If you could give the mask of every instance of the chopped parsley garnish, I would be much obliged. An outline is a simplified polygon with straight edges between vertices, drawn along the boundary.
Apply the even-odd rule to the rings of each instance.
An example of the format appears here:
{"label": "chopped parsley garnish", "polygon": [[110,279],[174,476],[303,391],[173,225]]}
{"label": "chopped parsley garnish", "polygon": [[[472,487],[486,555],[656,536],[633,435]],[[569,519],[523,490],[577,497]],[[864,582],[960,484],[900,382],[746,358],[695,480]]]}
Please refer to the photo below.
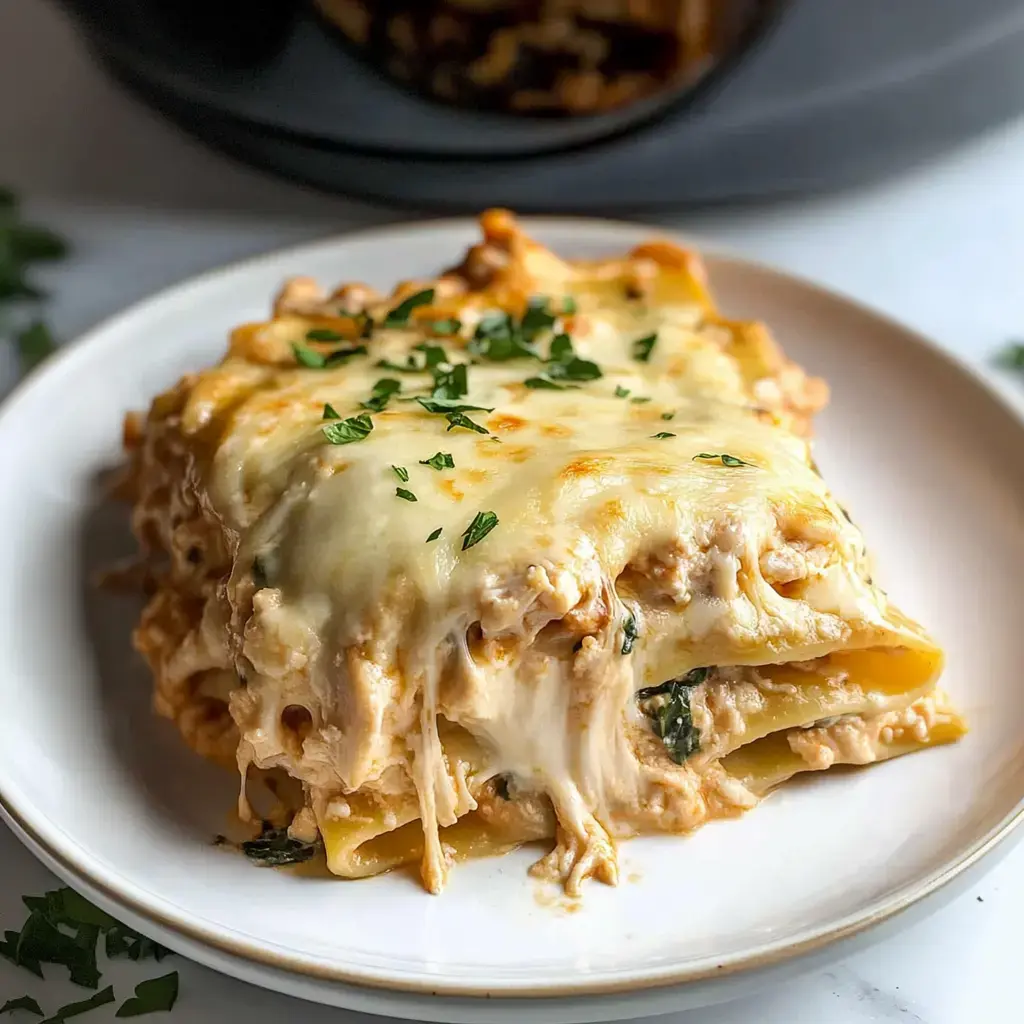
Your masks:
{"label": "chopped parsley garnish", "polygon": [[411,295],[387,313],[384,322],[384,327],[389,328],[407,326],[410,315],[416,308],[430,304],[434,301],[435,292],[432,287]]}
{"label": "chopped parsley garnish", "polygon": [[596,363],[576,356],[569,335],[559,334],[552,340],[549,357],[544,369],[540,375],[528,379],[524,382],[527,387],[560,390],[568,386],[562,381],[586,381],[600,378],[603,374]]}
{"label": "chopped parsley garnish", "polygon": [[469,351],[491,361],[506,361],[517,358],[540,358],[531,343],[533,335],[525,330],[506,313],[499,312],[482,316],[475,329],[473,338],[468,345]]}
{"label": "chopped parsley garnish", "polygon": [[46,359],[56,350],[57,346],[49,327],[42,320],[35,320],[18,332],[15,336],[15,342],[17,349],[22,373],[26,374]]}
{"label": "chopped parsley garnish", "polygon": [[425,398],[419,397],[415,400],[428,412],[438,414],[447,414],[456,412],[477,411],[492,412],[494,407],[485,407],[461,402],[457,399],[433,398]]}
{"label": "chopped parsley garnish", "polygon": [[32,1013],[41,1017],[44,1015],[42,1010],[37,1002],[28,995],[8,1000],[0,1007],[0,1015],[14,1012],[20,1010]]}
{"label": "chopped parsley garnish", "polygon": [[634,645],[640,635],[634,613],[629,610],[623,622],[623,641],[621,649],[621,655],[628,655],[632,652]]}
{"label": "chopped parsley garnish", "polygon": [[287,829],[274,827],[271,823],[263,821],[260,837],[242,842],[240,846],[241,850],[253,863],[263,867],[273,867],[293,865],[304,862],[313,857],[319,846],[315,843],[306,843],[290,837]]}
{"label": "chopped parsley garnish", "polygon": [[635,360],[643,362],[648,362],[650,358],[652,351],[658,339],[657,332],[635,340],[631,345],[632,356]]}
{"label": "chopped parsley garnish", "polygon": [[[150,959],[160,960],[169,954],[168,950],[124,925],[70,888],[61,888],[36,896],[24,896],[23,901],[30,914],[19,931],[7,930],[0,944],[0,955],[43,978],[42,964],[54,964],[68,967],[71,982],[98,990],[101,976],[97,963],[97,944],[100,937],[105,936],[105,950],[108,958],[128,957],[135,961]],[[108,987],[86,999],[63,1006],[41,1024],[56,1024],[114,1001],[113,987]],[[36,1001],[26,996],[8,1001],[0,1008],[0,1014],[21,1010],[41,1016],[43,1012]]]}
{"label": "chopped parsley garnish", "polygon": [[413,351],[422,353],[424,358],[423,365],[423,370],[429,370],[442,363],[448,362],[447,354],[442,346],[425,343],[420,343],[415,346]]}
{"label": "chopped parsley garnish", "polygon": [[391,467],[400,481],[404,483],[409,481],[409,473],[404,467],[393,465]]}
{"label": "chopped parsley garnish", "polygon": [[380,413],[388,404],[392,396],[401,391],[401,382],[392,378],[381,378],[373,386],[370,398],[359,404],[364,408]]}
{"label": "chopped parsley garnish", "polygon": [[306,332],[306,339],[312,341],[329,342],[342,341],[346,339],[344,335],[330,328],[314,328]]}
{"label": "chopped parsley garnish", "polygon": [[520,328],[527,340],[532,341],[535,336],[542,331],[553,327],[557,319],[556,315],[549,310],[549,299],[544,296],[536,296],[529,299],[527,308],[520,322]]}
{"label": "chopped parsley garnish", "polygon": [[457,428],[462,428],[483,434],[490,434],[489,430],[470,419],[461,412],[449,412],[446,417],[448,422],[447,432]]}
{"label": "chopped parsley garnish", "polygon": [[304,367],[312,369],[329,369],[342,363],[354,356],[367,354],[367,349],[365,345],[358,345],[335,349],[327,354],[299,343],[292,343],[292,348],[296,361]]}
{"label": "chopped parsley garnish", "polygon": [[[442,346],[419,342],[408,356],[405,364],[396,363],[386,360],[380,360],[375,365],[379,368],[405,373],[420,373],[432,371],[436,366],[448,362],[447,354]],[[417,354],[421,354],[422,358],[418,358]]]}
{"label": "chopped parsley garnish", "polygon": [[720,460],[723,466],[732,468],[746,466],[754,468],[752,464],[729,454],[699,453],[693,457],[693,461],[700,460]]}
{"label": "chopped parsley garnish", "polygon": [[115,1016],[119,1018],[133,1017],[156,1012],[166,1012],[172,1009],[177,999],[179,988],[178,972],[172,972],[166,975],[142,982],[136,986],[134,996],[126,1000],[118,1009]]}
{"label": "chopped parsley garnish", "polygon": [[563,315],[570,315],[575,314],[578,310],[578,306],[576,300],[571,296],[564,296],[562,310]]}
{"label": "chopped parsley garnish", "polygon": [[669,421],[673,420],[675,416],[675,412],[666,412],[661,414],[661,419],[665,421]]}
{"label": "chopped parsley garnish", "polygon": [[323,420],[336,420],[341,418],[340,414],[336,411],[330,403],[325,403],[323,410],[322,417]]}
{"label": "chopped parsley garnish", "polygon": [[455,318],[444,318],[430,322],[428,326],[431,332],[436,335],[452,335],[456,334],[460,331],[462,326],[461,321]]}
{"label": "chopped parsley garnish", "polygon": [[465,397],[468,393],[468,372],[466,364],[462,363],[454,365],[442,364],[434,368],[434,387],[432,393],[433,399],[456,400]]}
{"label": "chopped parsley garnish", "polygon": [[656,735],[661,739],[669,754],[675,762],[681,764],[691,755],[700,749],[700,733],[693,723],[690,702],[690,692],[707,680],[709,668],[696,668],[680,678],[652,687],[641,689],[637,694],[637,700],[643,713],[652,720],[652,727]]}
{"label": "chopped parsley garnish", "polygon": [[593,380],[602,377],[602,372],[596,363],[576,356],[569,336],[563,333],[558,335],[552,340],[549,357],[544,374],[548,379],[579,381]]}
{"label": "chopped parsley garnish", "polygon": [[555,336],[552,340],[549,352],[549,362],[564,362],[573,357],[575,353],[573,348],[571,339],[568,334],[562,333]]}
{"label": "chopped parsley garnish", "polygon": [[1016,370],[1024,370],[1024,341],[1015,340],[1009,342],[999,354],[997,358],[998,364],[1004,368]]}
{"label": "chopped parsley garnish", "polygon": [[630,399],[632,404],[644,404],[653,400],[650,396],[636,396]]}
{"label": "chopped parsley garnish", "polygon": [[442,532],[442,527],[438,527],[427,536],[426,543],[432,542],[439,538]]}
{"label": "chopped parsley garnish", "polygon": [[331,445],[342,445],[360,441],[366,438],[374,428],[370,416],[364,413],[350,418],[329,423],[321,428],[324,436]]}
{"label": "chopped parsley garnish", "polygon": [[499,521],[497,515],[491,511],[478,512],[463,534],[462,551],[467,550],[481,541],[497,526]]}
{"label": "chopped parsley garnish", "polygon": [[426,465],[438,471],[454,468],[454,461],[451,454],[438,451],[428,459],[424,460],[419,460],[419,464]]}
{"label": "chopped parsley garnish", "polygon": [[672,438],[678,436],[675,434],[670,432],[662,431],[650,436],[654,439],[667,439]]}
{"label": "chopped parsley garnish", "polygon": [[629,396],[631,392],[630,390],[620,385],[615,388],[615,397],[621,398],[625,398]]}
{"label": "chopped parsley garnish", "polygon": [[109,986],[87,999],[68,1004],[58,1009],[54,1015],[39,1023],[41,1024],[61,1024],[69,1019],[86,1013],[115,1001],[113,987]]}
{"label": "chopped parsley garnish", "polygon": [[396,495],[405,500],[411,502],[416,502],[418,500],[415,494],[406,488],[398,487],[396,490]]}

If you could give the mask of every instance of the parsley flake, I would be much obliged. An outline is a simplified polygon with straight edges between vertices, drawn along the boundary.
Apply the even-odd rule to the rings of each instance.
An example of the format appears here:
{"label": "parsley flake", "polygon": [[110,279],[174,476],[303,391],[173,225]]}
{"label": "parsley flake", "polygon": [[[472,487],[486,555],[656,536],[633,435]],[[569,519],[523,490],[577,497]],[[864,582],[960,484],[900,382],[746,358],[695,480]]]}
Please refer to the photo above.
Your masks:
{"label": "parsley flake", "polygon": [[468,393],[468,372],[466,364],[462,363],[454,365],[442,364],[434,369],[434,387],[432,393],[432,398],[446,400],[455,400],[465,397]]}
{"label": "parsley flake", "polygon": [[499,521],[497,515],[491,511],[478,512],[463,534],[462,551],[466,550],[480,542],[497,526]]}
{"label": "parsley flake", "polygon": [[755,468],[752,464],[729,454],[699,453],[693,457],[693,461],[700,460],[720,460],[722,464],[727,467],[733,468],[745,466]]}
{"label": "parsley flake", "polygon": [[134,996],[128,999],[120,1006],[115,1015],[118,1018],[133,1017],[158,1012],[169,1012],[173,1007],[178,997],[179,980],[177,971],[166,975],[142,982],[135,987]]}
{"label": "parsley flake", "polygon": [[0,1015],[9,1013],[13,1013],[18,1010],[23,1010],[34,1014],[40,1017],[44,1015],[42,1010],[37,1002],[28,995],[17,998],[7,1000],[0,1008]]}
{"label": "parsley flake", "polygon": [[384,328],[406,327],[410,316],[416,308],[430,304],[434,301],[435,292],[432,287],[411,295],[387,313],[384,322]]}
{"label": "parsley flake", "polygon": [[621,649],[621,655],[628,655],[632,652],[634,645],[640,634],[633,612],[628,611],[622,625],[623,633],[623,641]]}
{"label": "parsley flake", "polygon": [[416,495],[408,489],[399,487],[400,488],[396,488],[396,495],[401,498],[412,503],[418,501]]}
{"label": "parsley flake", "polygon": [[677,436],[676,434],[669,432],[662,431],[650,436],[654,439],[667,439],[672,438]]}
{"label": "parsley flake", "polygon": [[438,414],[460,413],[470,411],[477,411],[492,412],[494,407],[485,407],[461,402],[457,399],[435,398],[425,398],[419,397],[415,400],[428,412]]}
{"label": "parsley flake", "polygon": [[621,398],[625,398],[629,396],[631,392],[630,390],[620,385],[615,388],[615,397]]}
{"label": "parsley flake", "polygon": [[442,527],[437,527],[427,538],[425,543],[430,543],[434,541],[439,538],[442,532]]}
{"label": "parsley flake", "polygon": [[426,465],[438,471],[454,468],[454,461],[451,454],[438,451],[428,459],[424,460],[419,460],[419,464]]}
{"label": "parsley flake", "polygon": [[329,443],[333,445],[342,445],[363,440],[369,435],[373,428],[373,424],[369,415],[361,414],[356,416],[330,423],[320,429]]}
{"label": "parsley flake", "polygon": [[298,364],[310,369],[330,369],[357,355],[365,355],[367,351],[366,345],[358,345],[335,349],[327,354],[297,342],[292,344],[293,353]]}
{"label": "parsley flake", "polygon": [[636,396],[630,399],[631,404],[644,404],[653,400],[650,396]]}
{"label": "parsley flake", "polygon": [[388,404],[392,396],[401,391],[401,382],[392,378],[381,378],[373,386],[370,398],[360,403],[361,407],[380,413]]}
{"label": "parsley flake", "polygon": [[[469,351],[491,361],[506,361],[517,358],[540,358],[537,352],[532,345],[533,338],[541,327],[525,328],[507,313],[501,311],[484,315],[477,324],[473,337],[468,345]],[[526,316],[531,315],[528,309]]]}
{"label": "parsley flake", "polygon": [[532,340],[540,331],[550,328],[555,324],[557,317],[549,309],[549,299],[544,296],[535,296],[530,299],[526,310],[520,322],[520,329],[528,340]]}
{"label": "parsley flake", "polygon": [[96,993],[88,999],[71,1003],[59,1008],[54,1015],[39,1023],[41,1024],[63,1024],[67,1019],[84,1014],[114,1001],[114,993],[112,985]]}
{"label": "parsley flake", "polygon": [[312,341],[329,342],[342,341],[346,339],[344,335],[330,328],[314,328],[306,332],[306,339]]}
{"label": "parsley flake", "polygon": [[433,321],[428,325],[431,332],[436,335],[454,335],[460,332],[462,325],[458,319],[449,317]]}
{"label": "parsley flake", "polygon": [[323,408],[322,419],[325,420],[337,420],[342,418],[330,403],[325,403]]}
{"label": "parsley flake", "polygon": [[523,382],[526,387],[532,389],[567,390],[567,385],[560,384],[552,380],[544,374],[540,376],[528,378]]}
{"label": "parsley flake", "polygon": [[457,428],[462,428],[483,434],[490,434],[489,430],[466,417],[462,412],[455,411],[447,414],[447,420],[449,425],[447,431]]}
{"label": "parsley flake", "polygon": [[665,421],[669,421],[673,420],[675,416],[675,412],[666,412],[661,414],[661,419]]}
{"label": "parsley flake", "polygon": [[631,347],[634,360],[645,362],[649,361],[652,351],[658,339],[657,332],[638,339],[633,342]]}
{"label": "parsley flake", "polygon": [[565,296],[563,299],[563,304],[562,309],[563,315],[574,315],[578,310],[578,306],[576,300],[571,296]]}
{"label": "parsley flake", "polygon": [[392,465],[391,468],[402,483],[408,482],[409,478],[408,470],[400,466]]}

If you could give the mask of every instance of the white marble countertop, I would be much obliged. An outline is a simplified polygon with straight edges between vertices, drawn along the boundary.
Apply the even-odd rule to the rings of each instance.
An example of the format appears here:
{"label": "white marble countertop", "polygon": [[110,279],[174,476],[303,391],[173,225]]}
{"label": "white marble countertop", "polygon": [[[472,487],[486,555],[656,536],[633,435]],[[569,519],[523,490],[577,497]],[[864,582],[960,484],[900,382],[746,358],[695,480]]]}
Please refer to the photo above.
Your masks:
{"label": "white marble countertop", "polygon": [[[7,0],[0,29],[0,181],[25,197],[29,212],[71,237],[74,257],[43,275],[54,291],[52,322],[66,339],[146,294],[218,264],[280,245],[401,218],[392,212],[309,193],[237,166],[204,150],[118,92],[94,67],[55,9],[27,0]],[[684,230],[822,281],[900,318],[971,361],[984,362],[1006,338],[1024,334],[1024,122],[1018,122],[899,178],[839,195],[645,219]],[[1024,848],[1017,848],[972,890],[925,922],[822,973],[731,1004],[678,1016],[686,1024],[856,1024],[871,1021],[1008,1024],[1024,1019],[1024,1000],[1018,979],[1020,921],[1024,914]],[[315,1007],[237,983],[177,959],[183,990],[176,1009],[162,1021],[203,1024],[232,1020],[263,1024],[294,1018],[308,1024],[371,1021],[363,1015]],[[0,928],[21,923],[20,894],[41,891],[55,880],[0,828]],[[0,960],[0,1002],[29,991],[49,1008],[83,993],[60,980],[40,982]],[[110,972],[121,992],[146,976],[130,965]],[[13,381],[14,361],[0,350],[0,392]],[[112,1008],[87,1019],[113,1020]]]}

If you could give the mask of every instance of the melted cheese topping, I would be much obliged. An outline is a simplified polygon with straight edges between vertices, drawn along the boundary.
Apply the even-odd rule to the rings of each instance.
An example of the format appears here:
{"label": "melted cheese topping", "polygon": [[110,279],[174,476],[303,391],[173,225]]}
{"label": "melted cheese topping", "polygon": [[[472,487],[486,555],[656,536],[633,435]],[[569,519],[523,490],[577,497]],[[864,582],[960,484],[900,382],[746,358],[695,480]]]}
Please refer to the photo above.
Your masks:
{"label": "melted cheese topping", "polygon": [[[690,832],[711,816],[746,810],[763,792],[747,768],[728,768],[736,750],[834,716],[879,723],[872,754],[808,733],[789,744],[803,769],[884,757],[883,716],[906,709],[933,689],[942,656],[919,628],[896,611],[870,580],[862,538],[815,470],[804,434],[825,387],[783,359],[762,327],[725,322],[714,313],[696,258],[661,242],[642,247],[625,260],[568,265],[525,238],[505,214],[484,217],[485,239],[403,323],[386,327],[386,314],[425,286],[408,282],[385,301],[359,285],[325,297],[307,280],[294,281],[278,299],[274,320],[237,329],[225,361],[157,399],[145,425],[134,428],[137,531],[145,549],[171,556],[136,636],[157,677],[157,704],[203,753],[236,758],[241,769],[282,770],[303,784],[307,808],[292,832],[308,836],[314,815],[333,870],[351,877],[420,857],[425,886],[438,892],[453,856],[556,833],[556,847],[537,867],[575,891],[586,876],[616,881],[615,839],[642,831]],[[719,667],[688,695],[700,751],[678,764],[636,701],[637,691],[707,666]],[[559,316],[533,340],[539,358],[488,359],[472,339],[482,319],[502,310],[518,320],[536,294]],[[472,430],[414,401],[431,395],[432,373],[389,370],[423,358],[422,344],[443,345],[447,367],[466,364]],[[324,434],[324,415],[359,416],[381,377],[401,383],[363,440],[332,446]],[[541,389],[524,383],[549,371],[553,338],[568,333],[576,356],[596,363],[602,376]],[[364,320],[341,312],[371,315],[377,326],[362,353],[329,370],[297,366],[294,344],[322,353],[360,341]],[[469,546],[466,533],[478,515],[497,518],[490,532]],[[306,337],[316,327],[351,340],[324,344]],[[440,451],[455,466],[438,470],[424,463]],[[656,336],[646,361],[636,341]]]}

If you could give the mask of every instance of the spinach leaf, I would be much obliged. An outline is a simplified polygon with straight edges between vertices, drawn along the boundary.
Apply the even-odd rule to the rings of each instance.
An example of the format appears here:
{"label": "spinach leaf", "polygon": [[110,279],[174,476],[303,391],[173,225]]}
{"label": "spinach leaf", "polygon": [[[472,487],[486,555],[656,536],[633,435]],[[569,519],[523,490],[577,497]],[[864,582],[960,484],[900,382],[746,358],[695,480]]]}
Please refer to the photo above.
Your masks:
{"label": "spinach leaf", "polygon": [[179,987],[178,972],[172,972],[167,975],[142,982],[136,986],[134,996],[126,1000],[118,1009],[115,1016],[119,1018],[138,1016],[156,1012],[166,1012],[172,1009],[177,999]]}
{"label": "spinach leaf", "polygon": [[670,680],[656,686],[644,688],[637,693],[637,700],[642,712],[651,719],[654,732],[662,741],[669,754],[676,763],[682,764],[687,758],[700,749],[700,733],[693,723],[690,705],[690,691],[705,682],[710,670],[706,668],[697,668],[678,679]]}
{"label": "spinach leaf", "polygon": [[317,849],[317,844],[305,843],[290,837],[286,828],[277,828],[265,821],[262,825],[262,830],[259,838],[241,842],[241,851],[255,864],[265,867],[276,867],[301,863],[313,857]]}

